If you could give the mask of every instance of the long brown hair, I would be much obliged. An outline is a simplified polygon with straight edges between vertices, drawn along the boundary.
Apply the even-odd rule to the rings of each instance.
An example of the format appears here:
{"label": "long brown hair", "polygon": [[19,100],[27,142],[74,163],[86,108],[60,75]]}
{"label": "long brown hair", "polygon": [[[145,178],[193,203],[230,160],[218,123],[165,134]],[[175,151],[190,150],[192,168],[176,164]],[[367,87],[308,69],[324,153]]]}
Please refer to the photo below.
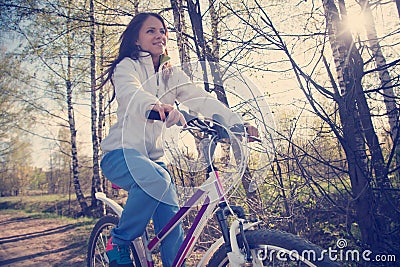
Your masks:
{"label": "long brown hair", "polygon": [[[114,61],[109,65],[107,70],[103,73],[101,77],[106,77],[104,81],[101,83],[100,88],[110,81],[114,88],[114,92],[110,102],[114,100],[115,96],[115,87],[112,78],[112,76],[117,65],[126,57],[128,57],[134,60],[138,60],[142,51],[140,47],[136,43],[139,37],[139,32],[145,20],[150,16],[152,16],[160,20],[164,28],[167,37],[168,39],[168,31],[164,20],[159,14],[155,13],[148,12],[144,12],[136,15],[130,22],[120,37],[119,41],[120,43],[119,51],[118,55]],[[168,61],[163,65],[162,76],[165,83],[167,83],[168,79],[172,72],[171,63]],[[165,55],[169,55],[166,49],[165,51]]]}

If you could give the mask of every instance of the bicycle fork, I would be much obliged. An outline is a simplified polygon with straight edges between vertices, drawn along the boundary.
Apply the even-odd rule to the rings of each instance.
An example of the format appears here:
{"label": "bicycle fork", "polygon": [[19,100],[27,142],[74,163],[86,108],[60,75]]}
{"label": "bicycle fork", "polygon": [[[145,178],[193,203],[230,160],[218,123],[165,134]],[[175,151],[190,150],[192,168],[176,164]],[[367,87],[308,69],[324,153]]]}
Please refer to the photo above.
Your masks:
{"label": "bicycle fork", "polygon": [[[246,230],[251,229],[261,222],[256,222],[248,223],[245,219],[245,214],[243,208],[239,206],[230,206],[229,209],[225,201],[219,204],[220,209],[216,211],[216,215],[222,234],[224,240],[224,244],[229,260],[230,266],[245,267],[249,267],[253,266],[253,261],[252,256],[244,232]],[[240,234],[243,240],[245,250],[246,254],[244,256],[239,246],[237,239],[237,234]],[[232,212],[237,216],[237,219],[233,221],[229,228],[227,221],[227,217],[230,215],[233,215]]]}

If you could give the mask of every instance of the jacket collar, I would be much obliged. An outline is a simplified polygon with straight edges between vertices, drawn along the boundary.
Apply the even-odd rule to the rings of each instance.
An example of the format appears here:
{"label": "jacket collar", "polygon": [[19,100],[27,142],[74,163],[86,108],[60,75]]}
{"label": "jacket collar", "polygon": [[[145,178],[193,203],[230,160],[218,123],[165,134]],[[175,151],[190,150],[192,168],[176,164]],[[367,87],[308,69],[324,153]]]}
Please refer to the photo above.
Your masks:
{"label": "jacket collar", "polygon": [[160,66],[164,65],[166,63],[172,59],[167,55],[163,54],[160,56]]}
{"label": "jacket collar", "polygon": [[145,64],[146,65],[153,65],[152,58],[149,52],[141,51],[139,53],[139,58],[138,58],[140,62]]}
{"label": "jacket collar", "polygon": [[[149,65],[153,66],[153,63],[152,58],[149,52],[144,51],[140,51],[139,54],[139,60],[143,63],[147,65]],[[171,59],[168,55],[162,54],[160,57],[160,67],[161,67]]]}

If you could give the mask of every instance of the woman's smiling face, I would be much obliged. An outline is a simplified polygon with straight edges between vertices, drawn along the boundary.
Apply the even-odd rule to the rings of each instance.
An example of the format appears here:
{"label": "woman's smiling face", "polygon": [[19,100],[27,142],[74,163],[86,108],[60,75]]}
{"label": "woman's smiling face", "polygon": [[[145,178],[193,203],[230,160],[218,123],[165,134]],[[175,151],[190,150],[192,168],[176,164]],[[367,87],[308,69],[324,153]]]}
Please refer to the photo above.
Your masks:
{"label": "woman's smiling face", "polygon": [[149,16],[144,22],[139,32],[139,36],[136,44],[140,46],[141,50],[149,52],[153,58],[157,58],[161,55],[165,53],[167,41],[167,31],[164,27],[163,23],[157,18],[153,16]]}

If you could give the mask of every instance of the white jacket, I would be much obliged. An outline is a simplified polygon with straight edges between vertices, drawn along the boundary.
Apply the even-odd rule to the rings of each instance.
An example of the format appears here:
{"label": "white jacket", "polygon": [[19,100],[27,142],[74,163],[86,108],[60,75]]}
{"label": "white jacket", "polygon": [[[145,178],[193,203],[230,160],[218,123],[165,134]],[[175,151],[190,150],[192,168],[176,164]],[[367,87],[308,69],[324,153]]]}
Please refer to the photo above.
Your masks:
{"label": "white jacket", "polygon": [[221,114],[226,122],[230,125],[241,122],[239,116],[231,111],[223,104],[210,94],[193,84],[184,72],[175,67],[173,68],[173,72],[166,85],[162,78],[162,73],[155,71],[151,56],[144,53],[142,55],[138,60],[133,60],[129,58],[124,58],[116,67],[113,76],[113,81],[115,86],[116,98],[118,103],[117,114],[117,122],[110,128],[109,135],[101,142],[101,146],[104,153],[117,149],[123,148],[128,149],[133,148],[153,160],[157,160],[164,155],[160,138],[163,126],[163,122],[159,121],[151,121],[145,118],[146,111],[150,110],[153,105],[160,102],[166,104],[174,105],[175,99],[192,110],[200,113],[206,117],[211,117],[215,114]]}

